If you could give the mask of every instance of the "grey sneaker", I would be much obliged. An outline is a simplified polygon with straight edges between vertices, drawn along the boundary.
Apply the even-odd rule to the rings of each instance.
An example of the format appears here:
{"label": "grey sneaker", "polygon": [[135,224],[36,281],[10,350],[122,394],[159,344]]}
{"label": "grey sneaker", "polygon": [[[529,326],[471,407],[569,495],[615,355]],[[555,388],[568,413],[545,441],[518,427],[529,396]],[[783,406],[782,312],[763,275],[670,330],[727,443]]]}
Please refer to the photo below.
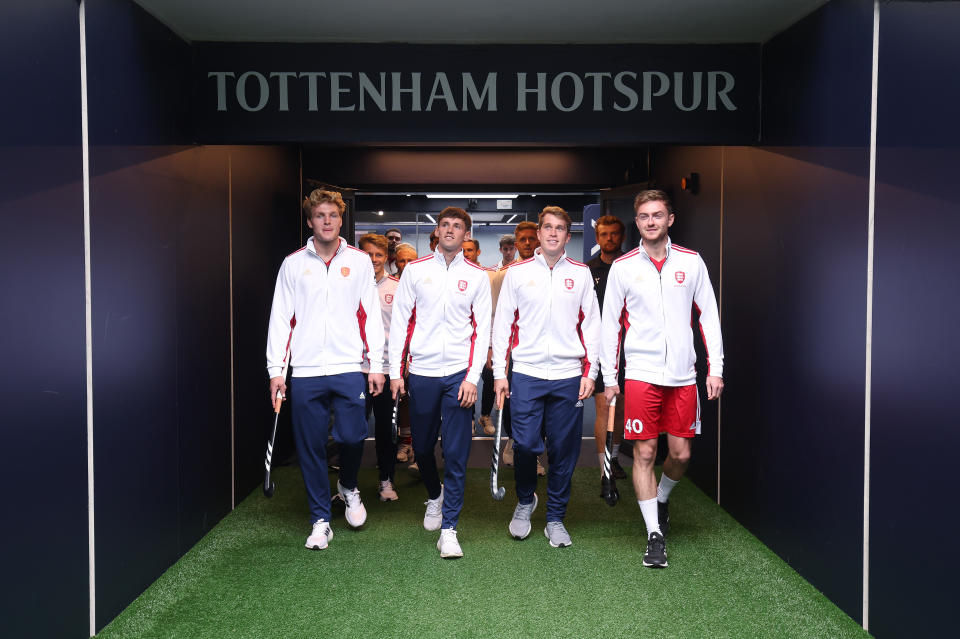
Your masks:
{"label": "grey sneaker", "polygon": [[546,524],[544,532],[549,541],[550,546],[557,548],[562,547],[567,547],[572,545],[572,540],[562,521],[551,521]]}
{"label": "grey sneaker", "polygon": [[516,507],[509,525],[509,531],[512,536],[517,539],[524,539],[530,534],[531,528],[530,518],[532,513],[536,508],[539,499],[534,493],[533,500],[530,504],[522,504],[518,503]]}
{"label": "grey sneaker", "polygon": [[434,531],[440,528],[442,521],[443,488],[441,485],[441,492],[439,497],[435,499],[429,499],[425,502],[426,509],[423,521],[424,528],[429,531]]}
{"label": "grey sneaker", "polygon": [[342,486],[338,480],[337,489],[339,494],[346,504],[345,517],[347,524],[354,528],[358,528],[365,523],[367,516],[365,508],[361,500],[358,488],[348,489]]}
{"label": "grey sneaker", "polygon": [[333,532],[328,522],[320,518],[314,523],[311,535],[306,539],[305,547],[309,549],[320,550],[327,548],[329,542],[333,536]]}

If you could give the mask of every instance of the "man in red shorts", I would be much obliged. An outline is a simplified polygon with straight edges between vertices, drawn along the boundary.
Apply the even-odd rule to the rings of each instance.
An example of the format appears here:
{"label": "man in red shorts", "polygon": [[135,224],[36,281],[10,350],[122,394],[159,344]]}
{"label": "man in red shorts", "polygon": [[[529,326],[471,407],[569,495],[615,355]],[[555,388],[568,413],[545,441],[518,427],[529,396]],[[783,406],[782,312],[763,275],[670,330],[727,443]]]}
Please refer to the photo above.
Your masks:
{"label": "man in red shorts", "polygon": [[[621,338],[625,356],[625,438],[634,440],[633,483],[648,535],[643,565],[660,568],[667,566],[665,536],[669,527],[668,498],[689,464],[692,438],[700,428],[691,311],[699,312],[699,328],[707,354],[708,366],[706,385],[708,400],[718,398],[723,391],[723,351],[718,308],[705,263],[695,251],[672,244],[667,233],[675,218],[669,197],[661,190],[646,190],[637,195],[634,205],[641,242],[638,247],[614,261],[609,272],[602,314],[601,363],[607,402],[621,394],[617,379]],[[669,451],[658,486],[654,472],[658,435],[666,432]]]}

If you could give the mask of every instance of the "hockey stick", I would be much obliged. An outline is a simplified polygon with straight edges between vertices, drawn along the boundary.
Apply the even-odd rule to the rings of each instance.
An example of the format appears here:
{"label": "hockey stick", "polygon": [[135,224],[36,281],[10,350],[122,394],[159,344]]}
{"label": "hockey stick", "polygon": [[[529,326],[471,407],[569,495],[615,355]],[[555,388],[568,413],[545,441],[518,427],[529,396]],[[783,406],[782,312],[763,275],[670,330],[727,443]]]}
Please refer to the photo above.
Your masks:
{"label": "hockey stick", "polygon": [[492,498],[498,501],[502,500],[505,494],[505,487],[498,487],[498,472],[500,456],[500,444],[503,419],[503,406],[504,398],[502,393],[497,399],[498,416],[495,428],[491,465],[490,486],[490,490]]}
{"label": "hockey stick", "polygon": [[[275,484],[271,480],[271,476],[272,456],[280,411],[284,397],[281,390],[278,389],[274,402],[274,418],[271,433],[267,444],[265,460],[265,475],[263,487],[263,494],[269,498],[273,496],[276,488]],[[281,375],[282,379],[286,380],[288,361],[289,363],[289,341]]]}
{"label": "hockey stick", "polygon": [[603,475],[601,483],[601,496],[606,502],[611,507],[615,505],[619,499],[619,495],[611,469],[611,462],[613,443],[613,431],[617,399],[615,395],[608,405],[608,414],[603,466]]}
{"label": "hockey stick", "polygon": [[393,445],[397,444],[398,438],[398,408],[400,400],[400,394],[398,391],[394,404],[392,414],[392,422],[391,426],[392,428],[391,435]]}

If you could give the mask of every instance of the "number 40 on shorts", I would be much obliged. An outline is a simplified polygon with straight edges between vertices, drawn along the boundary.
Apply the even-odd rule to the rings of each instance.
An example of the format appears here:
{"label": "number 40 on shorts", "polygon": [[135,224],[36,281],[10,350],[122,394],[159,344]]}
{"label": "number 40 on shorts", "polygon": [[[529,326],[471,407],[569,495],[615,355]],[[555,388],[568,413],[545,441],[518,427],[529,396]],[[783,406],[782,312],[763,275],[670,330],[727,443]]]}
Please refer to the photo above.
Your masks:
{"label": "number 40 on shorts", "polygon": [[637,434],[641,434],[643,430],[643,422],[639,419],[626,419],[625,421],[624,428],[626,432]]}

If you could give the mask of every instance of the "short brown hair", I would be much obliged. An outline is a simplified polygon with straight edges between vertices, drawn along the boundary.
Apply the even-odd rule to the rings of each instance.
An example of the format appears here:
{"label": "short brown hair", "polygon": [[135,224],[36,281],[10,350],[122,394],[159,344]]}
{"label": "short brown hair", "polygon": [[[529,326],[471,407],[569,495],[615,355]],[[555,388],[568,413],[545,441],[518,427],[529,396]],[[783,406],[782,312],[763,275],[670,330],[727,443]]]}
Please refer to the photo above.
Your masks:
{"label": "short brown hair", "polygon": [[479,241],[473,238],[466,238],[463,243],[465,243],[469,242],[473,244],[475,250],[479,251],[480,249]]}
{"label": "short brown hair", "polygon": [[380,249],[386,254],[388,250],[388,241],[385,236],[373,233],[368,233],[363,235],[358,242],[358,247],[365,250],[363,245],[368,243],[373,245]]}
{"label": "short brown hair", "polygon": [[447,207],[441,211],[437,218],[437,226],[444,218],[453,218],[461,220],[464,224],[467,231],[470,231],[472,223],[471,218],[465,210],[460,207]]}
{"label": "short brown hair", "polygon": [[346,205],[340,193],[334,191],[330,191],[319,189],[315,189],[303,200],[302,209],[305,218],[310,219],[313,209],[324,203],[331,203],[337,206],[341,216],[345,214]]}
{"label": "short brown hair", "polygon": [[605,215],[598,218],[595,223],[595,229],[601,226],[618,226],[620,230],[621,235],[625,233],[625,226],[622,220],[613,215]]}
{"label": "short brown hair", "polygon": [[538,227],[536,223],[529,221],[522,221],[516,225],[514,233],[515,236],[519,234],[520,231],[525,230],[531,230],[536,231]]}
{"label": "short brown hair", "polygon": [[512,234],[504,234],[499,240],[499,245],[501,248],[505,246],[515,246],[515,236]]}
{"label": "short brown hair", "polygon": [[544,216],[548,215],[552,215],[561,219],[566,223],[566,232],[570,232],[572,223],[569,215],[563,208],[556,206],[548,206],[543,209],[538,218],[537,229],[539,230],[543,223]]}
{"label": "short brown hair", "polygon": [[650,189],[639,192],[634,201],[634,212],[636,212],[640,206],[646,203],[658,201],[663,203],[667,210],[668,214],[673,214],[674,212],[671,200],[665,191],[657,189]]}

